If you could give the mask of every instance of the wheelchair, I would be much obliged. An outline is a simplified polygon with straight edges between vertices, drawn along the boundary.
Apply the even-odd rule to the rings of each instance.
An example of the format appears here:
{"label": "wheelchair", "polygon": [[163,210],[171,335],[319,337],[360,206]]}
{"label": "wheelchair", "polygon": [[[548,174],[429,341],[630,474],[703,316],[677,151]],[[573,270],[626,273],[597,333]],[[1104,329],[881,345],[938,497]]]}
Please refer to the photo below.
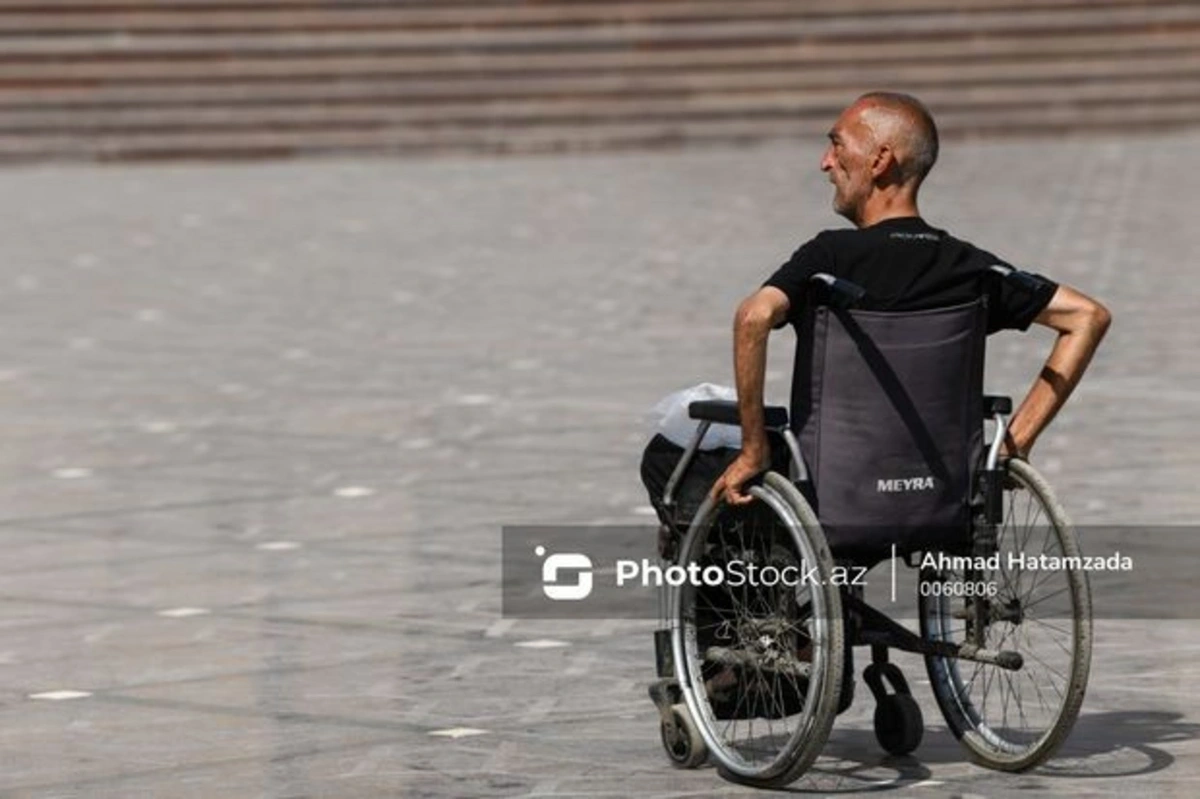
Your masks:
{"label": "wheelchair", "polygon": [[[870,647],[870,661],[861,677],[875,699],[874,732],[881,747],[892,755],[907,755],[919,746],[925,723],[901,671],[888,657],[891,648],[922,655],[933,694],[949,729],[977,764],[997,770],[1020,772],[1045,762],[1069,734],[1084,698],[1091,657],[1091,598],[1086,572],[1073,568],[1036,568],[1043,555],[1068,564],[1081,555],[1073,527],[1046,480],[1025,460],[1000,458],[1012,400],[981,392],[985,307],[905,314],[856,311],[862,290],[841,280],[818,274],[823,299],[809,314],[801,341],[812,341],[796,362],[814,375],[793,398],[794,420],[783,406],[766,408],[767,431],[784,456],[747,488],[755,502],[733,508],[708,496],[694,512],[681,513],[677,495],[711,424],[739,425],[736,402],[692,402],[688,414],[699,423],[655,505],[663,524],[660,552],[697,575],[666,591],[662,624],[655,634],[658,681],[651,686],[666,755],[676,767],[695,768],[711,760],[726,779],[759,787],[782,787],[804,775],[822,751],[837,716],[853,700],[853,647]],[[867,603],[856,578],[889,555],[918,570],[917,633]],[[888,482],[876,478],[876,494],[846,493],[846,480],[897,467],[900,443],[912,453],[909,464],[935,464],[940,497],[923,478]],[[879,422],[881,446],[851,423],[865,418]],[[825,380],[823,364],[856,378]],[[949,407],[929,399],[957,394]],[[938,420],[920,411],[932,401]],[[729,577],[735,562],[742,581]],[[1005,271],[998,279],[1022,279]]]}

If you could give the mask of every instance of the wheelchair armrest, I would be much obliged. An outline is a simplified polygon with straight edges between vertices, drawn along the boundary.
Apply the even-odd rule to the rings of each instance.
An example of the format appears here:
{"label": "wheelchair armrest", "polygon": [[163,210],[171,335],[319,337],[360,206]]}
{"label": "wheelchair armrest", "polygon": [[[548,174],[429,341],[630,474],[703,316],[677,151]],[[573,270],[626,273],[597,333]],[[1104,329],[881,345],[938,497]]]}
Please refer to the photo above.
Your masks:
{"label": "wheelchair armrest", "polygon": [[989,418],[997,414],[1008,415],[1012,413],[1012,402],[1011,398],[1006,396],[983,395],[983,412],[985,417]]}
{"label": "wheelchair armrest", "polygon": [[[716,423],[736,426],[740,425],[740,417],[737,402],[730,400],[699,400],[689,404],[688,409],[690,418]],[[788,409],[780,406],[765,406],[765,426],[769,429],[782,429],[788,426]]]}

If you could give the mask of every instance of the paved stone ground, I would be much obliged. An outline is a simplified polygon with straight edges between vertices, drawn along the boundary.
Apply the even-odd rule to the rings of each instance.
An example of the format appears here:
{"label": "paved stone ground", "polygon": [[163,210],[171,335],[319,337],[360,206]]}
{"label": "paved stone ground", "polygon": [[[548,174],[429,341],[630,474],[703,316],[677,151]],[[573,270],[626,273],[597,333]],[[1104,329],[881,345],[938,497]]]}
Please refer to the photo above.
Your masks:
{"label": "paved stone ground", "polygon": [[[644,410],[664,393],[703,380],[729,381],[729,321],[734,304],[811,232],[833,223],[816,143],[688,153],[495,160],[321,162],[225,166],[51,167],[5,171],[0,223],[6,253],[0,271],[0,524],[5,542],[0,597],[0,797],[195,797],[750,796],[709,769],[677,773],[665,763],[645,685],[652,675],[651,622],[537,622],[499,617],[499,530],[504,523],[644,523],[646,501],[636,476]],[[1118,321],[1087,382],[1035,455],[1081,523],[1196,523],[1200,468],[1195,259],[1200,237],[1191,219],[1200,134],[950,144],[926,192],[930,219],[1107,300]],[[1200,774],[1197,622],[1102,619],[1098,622],[1091,692],[1063,760],[1027,776],[999,775],[968,765],[918,684],[930,729],[916,758],[885,759],[872,740],[868,700],[841,717],[819,767],[796,790],[905,796],[1195,795]],[[1037,332],[994,341],[989,387],[1019,394],[1050,340]],[[769,394],[786,397],[788,333],[774,343]],[[482,734],[454,738],[430,733],[465,727]],[[59,690],[90,694],[72,699],[34,698]],[[902,659],[916,682],[920,664]]]}

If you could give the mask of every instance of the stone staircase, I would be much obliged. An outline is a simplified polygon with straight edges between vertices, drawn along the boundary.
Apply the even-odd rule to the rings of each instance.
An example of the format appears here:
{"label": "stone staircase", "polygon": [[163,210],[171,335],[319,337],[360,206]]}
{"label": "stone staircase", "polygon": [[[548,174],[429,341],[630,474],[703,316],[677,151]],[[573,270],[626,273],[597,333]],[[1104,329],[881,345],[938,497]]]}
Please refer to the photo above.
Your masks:
{"label": "stone staircase", "polygon": [[337,152],[515,152],[641,147],[818,135],[853,95],[872,88],[901,88],[923,97],[948,133],[1049,132],[1074,129],[1152,129],[1200,123],[1200,3],[1171,0],[845,0],[835,3],[780,0],[25,0],[0,0],[0,161],[266,157]]}

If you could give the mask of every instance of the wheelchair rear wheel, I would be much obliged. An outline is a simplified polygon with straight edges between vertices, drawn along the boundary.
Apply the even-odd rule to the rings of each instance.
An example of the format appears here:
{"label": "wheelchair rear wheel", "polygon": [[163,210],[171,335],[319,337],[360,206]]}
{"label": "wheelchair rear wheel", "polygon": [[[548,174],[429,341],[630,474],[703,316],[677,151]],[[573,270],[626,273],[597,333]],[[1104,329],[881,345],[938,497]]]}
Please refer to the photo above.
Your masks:
{"label": "wheelchair rear wheel", "polygon": [[[1018,652],[1023,662],[1014,670],[964,659],[926,656],[926,663],[933,691],[947,723],[976,762],[987,767],[1009,771],[1027,770],[1047,760],[1071,731],[1084,696],[1090,666],[1092,625],[1090,590],[1085,571],[1067,566],[1062,559],[1081,556],[1073,527],[1044,479],[1026,462],[1008,461],[1003,520],[997,529],[997,568],[943,569],[931,577],[943,587],[935,592],[926,579],[919,598],[921,633],[927,639]],[[967,597],[950,587],[976,585]],[[1041,568],[1030,568],[1032,557]]]}
{"label": "wheelchair rear wheel", "polygon": [[839,587],[832,582],[834,563],[815,514],[791,481],[770,471],[761,485],[749,489],[757,501],[737,509],[709,500],[702,506],[680,548],[679,565],[699,569],[720,566],[726,579],[720,584],[686,582],[672,591],[670,617],[676,677],[688,708],[715,764],[726,778],[763,787],[778,787],[792,782],[812,764],[826,742],[835,717],[842,683],[844,632]]}

